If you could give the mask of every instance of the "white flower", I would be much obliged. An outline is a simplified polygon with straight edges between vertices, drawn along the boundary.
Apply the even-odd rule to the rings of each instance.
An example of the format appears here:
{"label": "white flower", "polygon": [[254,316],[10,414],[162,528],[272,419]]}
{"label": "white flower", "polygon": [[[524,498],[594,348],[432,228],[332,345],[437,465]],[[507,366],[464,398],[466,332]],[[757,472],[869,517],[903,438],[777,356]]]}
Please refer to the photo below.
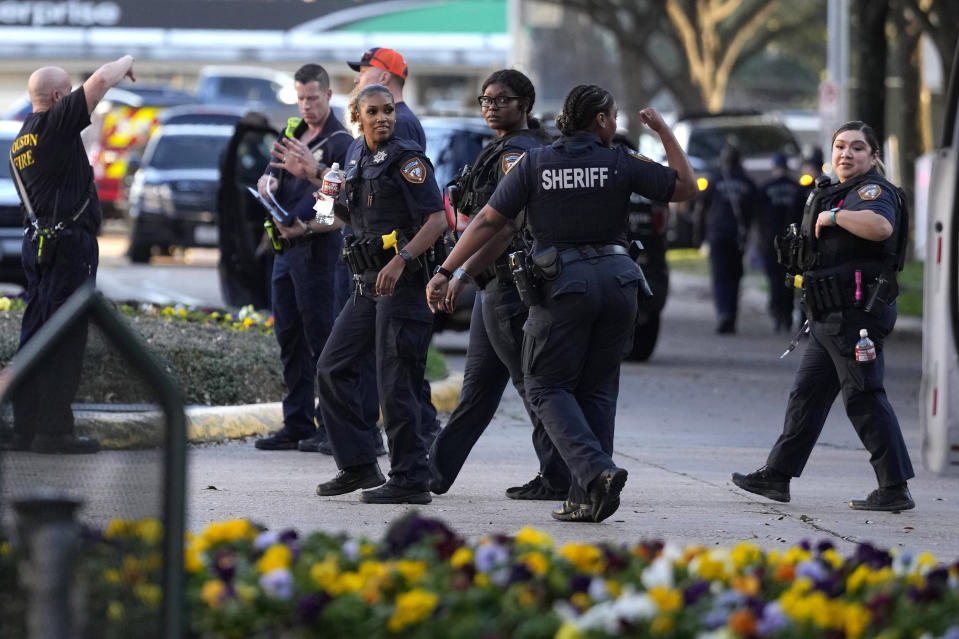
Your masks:
{"label": "white flower", "polygon": [[646,594],[636,594],[629,588],[613,603],[613,607],[616,613],[617,618],[632,622],[642,619],[651,619],[655,617],[658,611],[656,603]]}
{"label": "white flower", "polygon": [[672,589],[674,583],[673,576],[674,578],[672,563],[663,557],[659,557],[642,572],[641,581],[644,586],[647,590],[651,589],[656,586],[664,586]]}
{"label": "white flower", "polygon": [[588,596],[594,601],[602,601],[608,599],[610,596],[606,586],[606,582],[602,578],[594,577],[590,582],[587,592]]}

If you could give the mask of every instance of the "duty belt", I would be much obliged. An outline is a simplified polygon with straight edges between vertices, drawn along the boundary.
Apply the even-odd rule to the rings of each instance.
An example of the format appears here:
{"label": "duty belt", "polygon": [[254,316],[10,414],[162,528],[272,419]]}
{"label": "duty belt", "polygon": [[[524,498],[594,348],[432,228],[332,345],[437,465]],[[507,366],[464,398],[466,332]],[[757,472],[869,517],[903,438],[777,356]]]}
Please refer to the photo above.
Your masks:
{"label": "duty belt", "polygon": [[628,255],[629,251],[626,247],[616,244],[597,245],[591,244],[586,244],[562,250],[559,254],[559,258],[564,265],[580,261],[612,255]]}

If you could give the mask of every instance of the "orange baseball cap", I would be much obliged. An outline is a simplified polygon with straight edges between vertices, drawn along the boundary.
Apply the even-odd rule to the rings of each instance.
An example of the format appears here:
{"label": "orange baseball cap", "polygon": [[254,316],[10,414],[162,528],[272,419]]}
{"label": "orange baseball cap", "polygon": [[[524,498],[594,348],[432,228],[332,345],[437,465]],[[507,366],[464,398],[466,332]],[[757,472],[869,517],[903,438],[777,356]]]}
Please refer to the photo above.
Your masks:
{"label": "orange baseball cap", "polygon": [[374,47],[365,52],[359,62],[346,62],[355,71],[360,71],[361,67],[367,66],[371,66],[379,68],[401,77],[405,80],[408,74],[408,70],[407,65],[402,55],[396,51],[388,48]]}

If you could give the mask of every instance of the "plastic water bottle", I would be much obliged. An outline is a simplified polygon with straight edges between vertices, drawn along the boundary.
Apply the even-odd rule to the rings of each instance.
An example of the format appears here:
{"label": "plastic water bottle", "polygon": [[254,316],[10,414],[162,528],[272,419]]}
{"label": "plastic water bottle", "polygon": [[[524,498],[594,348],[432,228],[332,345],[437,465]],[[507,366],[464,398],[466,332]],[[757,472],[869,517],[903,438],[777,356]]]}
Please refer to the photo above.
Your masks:
{"label": "plastic water bottle", "polygon": [[860,338],[855,347],[855,356],[857,362],[868,362],[876,359],[876,350],[874,342],[869,338],[867,329],[860,329]]}
{"label": "plastic water bottle", "polygon": [[324,176],[319,196],[314,207],[316,214],[315,218],[318,223],[326,225],[332,224],[334,220],[333,208],[334,202],[340,191],[342,183],[338,163],[333,163],[329,170]]}

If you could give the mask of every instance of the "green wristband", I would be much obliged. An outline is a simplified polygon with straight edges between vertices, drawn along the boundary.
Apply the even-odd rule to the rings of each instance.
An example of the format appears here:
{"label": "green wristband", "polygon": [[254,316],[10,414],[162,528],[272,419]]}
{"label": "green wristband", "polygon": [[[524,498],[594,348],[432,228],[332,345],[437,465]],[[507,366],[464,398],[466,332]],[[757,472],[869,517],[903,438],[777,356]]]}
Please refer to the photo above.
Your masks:
{"label": "green wristband", "polygon": [[837,213],[840,209],[839,207],[835,207],[830,210],[830,214],[832,223],[834,226],[838,226],[837,217]]}

